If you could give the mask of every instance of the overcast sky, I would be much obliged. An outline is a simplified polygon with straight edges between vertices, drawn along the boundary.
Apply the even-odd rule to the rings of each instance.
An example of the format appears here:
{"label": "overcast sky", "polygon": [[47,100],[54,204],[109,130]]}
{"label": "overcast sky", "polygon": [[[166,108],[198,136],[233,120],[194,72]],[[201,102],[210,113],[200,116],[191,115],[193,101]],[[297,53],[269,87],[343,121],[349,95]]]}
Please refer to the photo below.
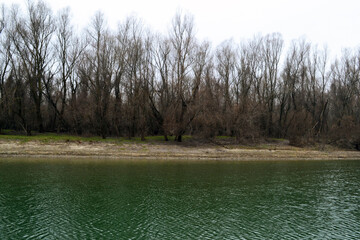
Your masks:
{"label": "overcast sky", "polygon": [[[53,11],[69,6],[72,12],[74,24],[81,28],[86,26],[97,10],[101,10],[105,15],[111,28],[115,29],[118,22],[124,20],[127,16],[136,15],[155,31],[166,32],[169,28],[172,18],[178,10],[192,14],[195,20],[198,38],[210,40],[215,46],[223,41],[231,38],[236,42],[253,37],[256,34],[264,34],[275,32],[281,32],[287,47],[292,40],[303,37],[314,44],[318,44],[320,48],[326,43],[332,56],[340,55],[342,48],[360,48],[360,0],[354,0],[224,0],[217,0],[213,1],[207,0],[128,0],[124,1],[108,0],[47,0]],[[7,6],[15,3],[25,7],[26,0],[2,0]]]}

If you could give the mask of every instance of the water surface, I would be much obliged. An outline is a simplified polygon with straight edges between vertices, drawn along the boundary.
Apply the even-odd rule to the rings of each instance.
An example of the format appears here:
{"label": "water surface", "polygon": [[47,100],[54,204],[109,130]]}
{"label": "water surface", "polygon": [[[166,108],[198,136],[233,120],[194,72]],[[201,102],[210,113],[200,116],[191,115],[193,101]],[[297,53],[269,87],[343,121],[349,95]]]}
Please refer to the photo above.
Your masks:
{"label": "water surface", "polygon": [[33,162],[1,160],[0,165],[0,239],[360,239],[360,161],[301,161],[277,162],[273,161],[243,162],[125,162],[83,162],[75,164],[71,162],[37,161]]}

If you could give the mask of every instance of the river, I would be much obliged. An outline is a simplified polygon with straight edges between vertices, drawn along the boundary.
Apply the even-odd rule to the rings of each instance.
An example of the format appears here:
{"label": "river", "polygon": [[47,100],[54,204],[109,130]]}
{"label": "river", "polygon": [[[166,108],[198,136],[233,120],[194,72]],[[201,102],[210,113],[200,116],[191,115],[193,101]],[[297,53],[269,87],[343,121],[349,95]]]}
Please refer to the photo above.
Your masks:
{"label": "river", "polygon": [[174,161],[61,161],[0,159],[0,239],[360,239],[360,161],[255,161],[241,162],[205,161],[198,162]]}

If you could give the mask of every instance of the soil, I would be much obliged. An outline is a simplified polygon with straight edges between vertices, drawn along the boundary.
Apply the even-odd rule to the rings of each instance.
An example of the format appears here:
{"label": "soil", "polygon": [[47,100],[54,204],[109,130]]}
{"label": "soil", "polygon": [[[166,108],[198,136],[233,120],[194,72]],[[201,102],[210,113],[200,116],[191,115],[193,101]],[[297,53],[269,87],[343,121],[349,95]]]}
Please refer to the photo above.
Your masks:
{"label": "soil", "polygon": [[328,146],[316,147],[298,148],[282,143],[271,143],[253,146],[212,144],[211,143],[201,144],[169,143],[115,143],[93,142],[45,142],[34,141],[24,142],[12,140],[0,140],[0,158],[24,157],[59,158],[80,158],[127,159],[150,159],[159,160],[163,159],[194,160],[325,160],[348,159],[360,159],[360,151],[349,151],[337,149]]}

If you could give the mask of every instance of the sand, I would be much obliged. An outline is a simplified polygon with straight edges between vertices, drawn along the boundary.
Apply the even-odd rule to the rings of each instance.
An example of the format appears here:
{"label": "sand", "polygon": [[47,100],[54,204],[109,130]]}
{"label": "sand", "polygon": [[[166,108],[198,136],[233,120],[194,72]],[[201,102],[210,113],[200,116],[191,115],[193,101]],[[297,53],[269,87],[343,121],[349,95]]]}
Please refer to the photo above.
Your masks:
{"label": "sand", "polygon": [[115,143],[93,142],[45,142],[34,141],[24,142],[12,140],[0,140],[0,158],[26,157],[37,158],[81,158],[108,159],[146,159],[163,160],[167,159],[190,160],[326,160],[349,159],[360,159],[360,151],[349,151],[330,148],[323,148],[322,150],[314,148],[299,148],[287,145],[268,144],[255,146],[227,145],[203,144],[194,146],[187,144],[169,142],[165,143]]}

